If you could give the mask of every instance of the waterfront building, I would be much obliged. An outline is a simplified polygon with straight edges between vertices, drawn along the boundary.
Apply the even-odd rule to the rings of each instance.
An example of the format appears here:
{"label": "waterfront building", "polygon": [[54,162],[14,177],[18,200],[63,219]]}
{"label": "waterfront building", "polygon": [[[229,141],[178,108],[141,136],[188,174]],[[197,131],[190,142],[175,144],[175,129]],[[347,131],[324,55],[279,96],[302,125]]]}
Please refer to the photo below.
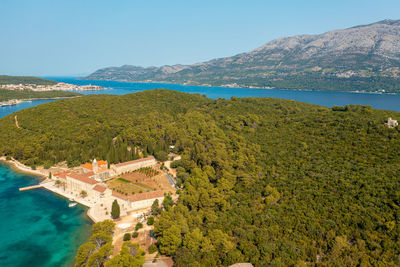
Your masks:
{"label": "waterfront building", "polygon": [[112,190],[108,189],[105,185],[100,184],[96,184],[93,188],[93,197],[94,201],[98,203],[103,201],[103,199],[108,198],[112,196]]}
{"label": "waterfront building", "polygon": [[111,207],[112,201],[117,200],[121,208],[121,215],[133,210],[138,210],[150,207],[157,198],[161,203],[164,198],[164,191],[161,190],[141,193],[128,196],[112,190],[108,186],[102,182],[102,175],[106,173],[108,178],[122,173],[138,170],[137,169],[156,165],[155,157],[151,156],[146,158],[131,161],[113,165],[108,169],[108,162],[94,159],[91,163],[86,163],[77,168],[53,174],[53,180],[62,182],[53,184],[57,187],[69,197],[77,199],[81,199],[93,207],[91,215],[97,218],[108,218],[107,207]]}
{"label": "waterfront building", "polygon": [[99,182],[94,179],[95,173],[93,172],[89,172],[81,174],[77,173],[70,173],[66,175],[66,184],[67,190],[74,194],[78,196],[82,191],[85,191],[88,195],[90,194],[94,185],[98,184]]}
{"label": "waterfront building", "polygon": [[72,172],[68,170],[66,171],[65,171],[53,174],[52,176],[53,178],[62,182],[66,182],[66,176]]}

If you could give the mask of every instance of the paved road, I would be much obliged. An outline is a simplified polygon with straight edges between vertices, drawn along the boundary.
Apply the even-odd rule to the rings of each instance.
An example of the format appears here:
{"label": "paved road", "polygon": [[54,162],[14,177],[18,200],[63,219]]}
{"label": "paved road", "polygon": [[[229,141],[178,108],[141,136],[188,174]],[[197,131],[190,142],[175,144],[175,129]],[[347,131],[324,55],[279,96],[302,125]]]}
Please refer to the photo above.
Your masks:
{"label": "paved road", "polygon": [[173,179],[169,173],[167,173],[167,176],[166,174],[168,180],[173,187],[177,188],[177,187]]}

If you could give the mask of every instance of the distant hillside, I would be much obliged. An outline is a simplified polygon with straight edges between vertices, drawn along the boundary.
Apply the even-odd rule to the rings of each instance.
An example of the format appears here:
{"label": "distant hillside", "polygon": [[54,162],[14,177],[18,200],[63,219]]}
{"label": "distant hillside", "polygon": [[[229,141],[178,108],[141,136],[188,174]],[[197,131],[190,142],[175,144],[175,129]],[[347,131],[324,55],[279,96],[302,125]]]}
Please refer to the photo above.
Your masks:
{"label": "distant hillside", "polygon": [[354,27],[342,30],[337,30],[317,35],[301,35],[276,39],[250,52],[241,54],[231,57],[216,59],[207,62],[190,65],[179,65],[145,68],[127,65],[120,67],[111,67],[98,70],[85,78],[95,80],[144,81],[154,81],[196,84],[206,84],[218,86],[263,87],[271,87],[293,89],[327,90],[353,91],[358,90],[373,91],[400,92],[400,20],[385,20],[376,23]]}
{"label": "distant hillside", "polygon": [[[94,95],[53,102],[22,110],[0,119],[0,155],[11,156],[31,166],[65,161],[72,166],[95,158],[118,162],[132,159],[137,149],[146,155],[169,151],[170,144],[182,156],[177,169],[178,185],[182,185],[177,204],[156,216],[154,234],[161,254],[172,256],[176,266],[227,266],[239,262],[250,262],[256,266],[400,266],[400,232],[400,128],[389,129],[384,124],[388,117],[399,120],[400,113],[353,105],[334,109],[293,101],[268,98],[255,98],[209,99],[198,94],[194,95],[168,90],[150,90],[128,95]],[[105,260],[106,251],[92,255]],[[18,115],[19,129],[15,123],[15,115]],[[94,253],[90,248],[83,253]]]}
{"label": "distant hillside", "polygon": [[36,77],[28,76],[14,76],[0,75],[0,85],[3,84],[26,84],[45,85],[54,85],[57,83],[54,81],[50,80]]}

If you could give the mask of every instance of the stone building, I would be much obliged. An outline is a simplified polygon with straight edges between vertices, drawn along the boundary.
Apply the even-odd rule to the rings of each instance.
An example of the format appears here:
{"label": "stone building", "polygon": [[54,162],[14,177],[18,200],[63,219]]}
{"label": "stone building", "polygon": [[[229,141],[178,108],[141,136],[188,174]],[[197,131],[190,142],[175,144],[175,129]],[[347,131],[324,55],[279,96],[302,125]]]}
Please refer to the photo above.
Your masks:
{"label": "stone building", "polygon": [[85,173],[89,173],[91,172],[95,173],[95,174],[94,178],[99,181],[103,181],[113,176],[113,171],[108,168],[108,162],[103,160],[96,161],[98,160],[94,159],[92,163],[86,163],[80,166],[84,174]]}
{"label": "stone building", "polygon": [[394,128],[398,126],[398,122],[397,120],[393,120],[391,119],[393,118],[389,117],[387,122],[386,125],[390,128]]}
{"label": "stone building", "polygon": [[136,160],[125,162],[117,164],[111,166],[111,168],[114,172],[116,175],[120,175],[120,174],[133,171],[141,168],[153,166],[156,164],[156,160],[152,155],[148,157]]}
{"label": "stone building", "polygon": [[138,210],[151,207],[151,206],[156,199],[158,199],[159,203],[163,203],[162,202],[164,198],[164,192],[160,190],[156,191],[147,192],[136,194],[129,196],[124,195],[115,191],[112,192],[112,196],[119,201],[117,202],[121,204],[125,209],[129,211],[132,210]]}
{"label": "stone building", "polygon": [[103,198],[111,197],[112,193],[112,190],[108,189],[106,185],[102,184],[98,181],[95,180],[95,176],[96,176],[94,172],[78,173],[73,172],[69,171],[64,171],[66,172],[57,173],[52,176],[61,182],[60,186],[62,186],[67,193],[71,194],[76,197],[81,197],[81,193],[84,191],[88,195],[84,198],[92,203],[101,202]]}

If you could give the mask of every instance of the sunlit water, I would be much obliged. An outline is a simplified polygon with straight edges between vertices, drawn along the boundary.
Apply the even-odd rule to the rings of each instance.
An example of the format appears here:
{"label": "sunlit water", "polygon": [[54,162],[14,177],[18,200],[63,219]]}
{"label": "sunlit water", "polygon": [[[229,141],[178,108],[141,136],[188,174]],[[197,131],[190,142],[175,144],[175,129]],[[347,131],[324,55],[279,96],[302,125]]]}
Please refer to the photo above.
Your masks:
{"label": "sunlit water", "polygon": [[19,192],[18,188],[36,184],[40,181],[32,176],[16,172],[8,166],[0,163],[0,266],[55,266],[72,266],[75,255],[80,244],[86,242],[89,238],[91,223],[86,215],[86,208],[78,205],[73,208],[68,208],[68,201],[50,192],[43,189],[36,189],[31,191]]}
{"label": "sunlit water", "polygon": [[265,89],[237,88],[210,87],[202,86],[191,86],[175,84],[153,83],[131,83],[111,81],[97,81],[79,80],[75,78],[63,77],[51,77],[55,80],[80,85],[87,85],[89,84],[102,86],[109,89],[98,91],[80,92],[84,94],[112,94],[121,95],[145,90],[162,88],[175,90],[183,92],[204,94],[208,97],[213,99],[220,98],[229,98],[233,96],[240,97],[270,97],[294,100],[304,102],[330,107],[334,105],[343,106],[349,104],[354,104],[371,105],[373,108],[400,111],[400,94],[393,95],[385,94],[354,93],[350,92],[303,91],[297,90]]}

